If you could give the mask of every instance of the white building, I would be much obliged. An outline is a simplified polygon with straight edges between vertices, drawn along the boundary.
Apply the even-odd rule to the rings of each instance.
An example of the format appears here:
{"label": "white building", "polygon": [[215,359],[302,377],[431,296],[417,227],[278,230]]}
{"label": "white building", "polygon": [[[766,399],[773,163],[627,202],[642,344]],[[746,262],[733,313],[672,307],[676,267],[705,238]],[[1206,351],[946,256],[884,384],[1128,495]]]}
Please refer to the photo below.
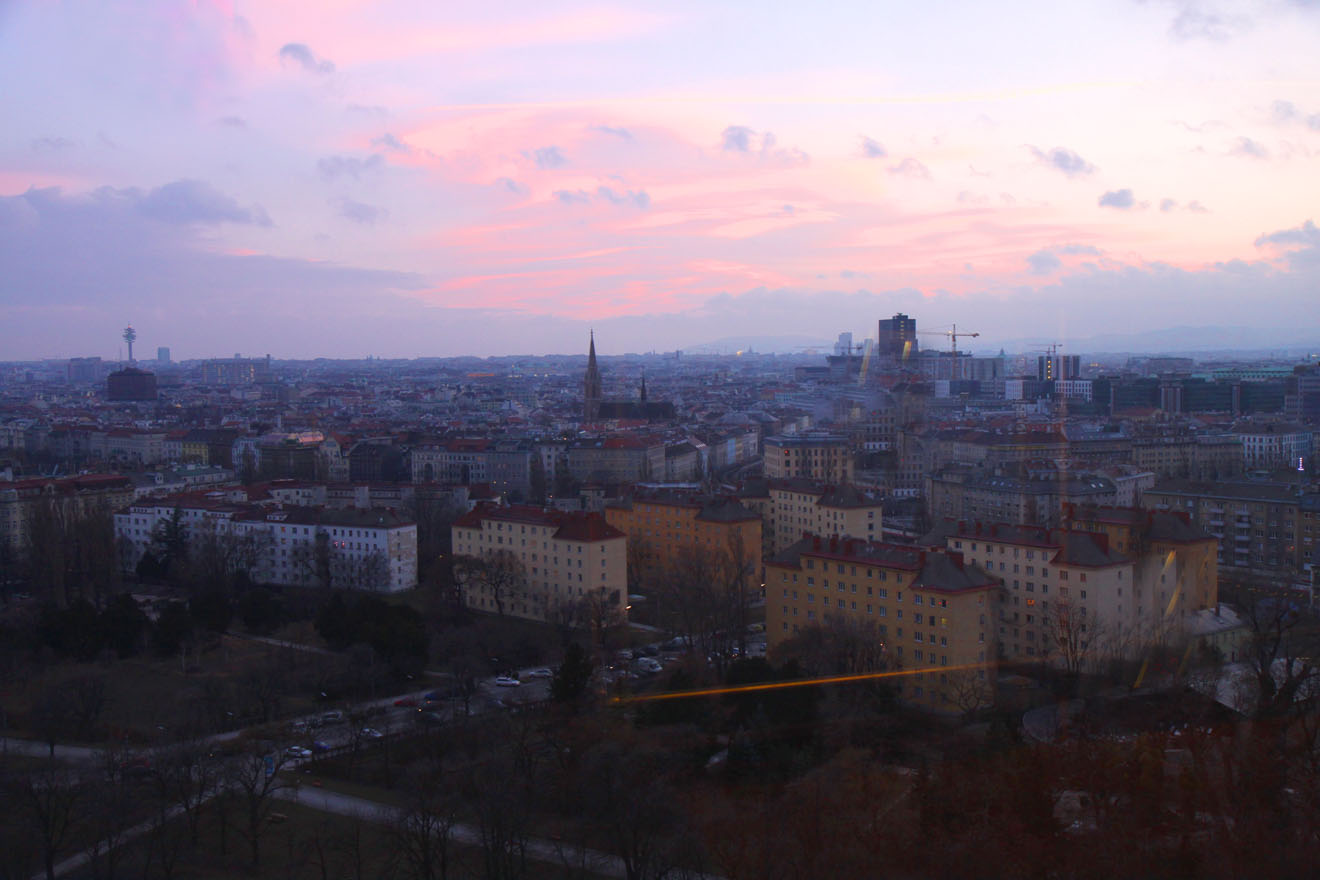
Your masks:
{"label": "white building", "polygon": [[132,570],[151,546],[156,529],[171,521],[176,510],[188,541],[216,540],[228,543],[235,566],[246,568],[254,581],[281,585],[397,592],[413,588],[417,585],[417,525],[391,510],[330,509],[299,507],[272,507],[228,501],[222,494],[202,498],[172,499],[136,503],[114,514],[116,537],[128,550],[120,559],[126,570]]}

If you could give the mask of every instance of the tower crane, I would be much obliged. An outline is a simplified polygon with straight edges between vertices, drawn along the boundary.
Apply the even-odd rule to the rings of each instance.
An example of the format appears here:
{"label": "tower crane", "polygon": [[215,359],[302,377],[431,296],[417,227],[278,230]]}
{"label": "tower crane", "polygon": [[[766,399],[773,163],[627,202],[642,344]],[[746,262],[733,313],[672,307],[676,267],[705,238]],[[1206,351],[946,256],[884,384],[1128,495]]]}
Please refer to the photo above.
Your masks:
{"label": "tower crane", "polygon": [[[948,337],[951,342],[951,354],[953,358],[951,370],[951,378],[960,379],[962,370],[958,357],[957,341],[959,337],[978,337],[981,333],[968,331],[958,332],[956,322],[950,330],[938,331],[916,331],[922,335],[936,335]],[[959,375],[952,375],[955,370]]]}

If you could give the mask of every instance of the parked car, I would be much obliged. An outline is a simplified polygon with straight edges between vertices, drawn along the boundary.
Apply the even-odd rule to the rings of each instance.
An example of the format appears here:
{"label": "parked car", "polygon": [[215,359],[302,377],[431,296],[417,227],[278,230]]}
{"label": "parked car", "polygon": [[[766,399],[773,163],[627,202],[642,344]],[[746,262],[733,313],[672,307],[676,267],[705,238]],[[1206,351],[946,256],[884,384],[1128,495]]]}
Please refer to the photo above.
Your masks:
{"label": "parked car", "polygon": [[397,707],[416,707],[418,702],[415,697],[408,696],[397,699],[392,704]]}
{"label": "parked car", "polygon": [[298,745],[294,745],[287,748],[285,752],[286,757],[294,759],[301,759],[310,758],[313,753],[310,749]]}
{"label": "parked car", "polygon": [[339,710],[333,710],[323,714],[320,719],[323,725],[343,723],[345,717],[343,712]]}
{"label": "parked car", "polygon": [[291,722],[288,726],[289,732],[296,734],[305,733],[309,728],[308,721],[299,719]]}
{"label": "parked car", "polygon": [[332,746],[327,742],[323,740],[316,740],[312,742],[312,748],[313,752],[325,752],[331,750]]}
{"label": "parked car", "polygon": [[552,678],[554,674],[552,670],[543,666],[542,668],[531,670],[528,674],[530,678],[536,678],[545,679]]}
{"label": "parked car", "polygon": [[383,738],[384,735],[379,731],[373,728],[367,727],[361,729],[361,735],[366,738],[371,739],[378,739]]}
{"label": "parked car", "polygon": [[515,687],[520,686],[521,682],[516,678],[506,675],[495,677],[495,685],[502,687]]}

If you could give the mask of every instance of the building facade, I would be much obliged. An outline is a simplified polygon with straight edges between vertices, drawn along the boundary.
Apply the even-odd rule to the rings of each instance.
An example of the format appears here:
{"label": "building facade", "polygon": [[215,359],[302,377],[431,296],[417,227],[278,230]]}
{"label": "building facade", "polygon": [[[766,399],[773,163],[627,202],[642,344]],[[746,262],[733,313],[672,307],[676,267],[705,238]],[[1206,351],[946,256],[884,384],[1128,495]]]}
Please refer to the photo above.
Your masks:
{"label": "building facade", "polygon": [[[457,575],[464,605],[474,610],[542,621],[579,620],[586,613],[607,613],[615,619],[627,618],[627,539],[624,533],[609,524],[601,514],[564,512],[525,506],[480,505],[456,520],[451,530],[453,553],[479,560],[498,569],[487,577]],[[594,611],[583,610],[594,605]]]}

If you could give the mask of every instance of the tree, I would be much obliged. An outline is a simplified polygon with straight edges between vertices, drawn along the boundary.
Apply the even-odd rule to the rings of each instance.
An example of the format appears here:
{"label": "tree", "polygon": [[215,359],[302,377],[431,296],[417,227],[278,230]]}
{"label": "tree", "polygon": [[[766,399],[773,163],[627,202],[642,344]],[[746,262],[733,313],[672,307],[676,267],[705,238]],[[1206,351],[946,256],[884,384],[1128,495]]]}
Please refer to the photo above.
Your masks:
{"label": "tree", "polygon": [[738,531],[732,531],[724,546],[694,544],[683,547],[655,576],[652,592],[667,615],[660,624],[678,633],[696,650],[711,657],[721,676],[735,649],[745,650],[748,614],[752,597],[749,593],[748,585],[756,564]]}
{"label": "tree", "polygon": [[451,864],[451,832],[457,821],[457,806],[439,771],[422,776],[410,787],[405,805],[399,809],[392,824],[392,836],[398,852],[409,869],[410,876],[422,880],[448,880]]}
{"label": "tree", "polygon": [[84,819],[84,797],[87,790],[80,782],[75,772],[56,762],[52,757],[27,773],[20,783],[19,797],[20,819],[39,844],[47,880],[56,880],[55,863],[59,855],[73,839],[77,829]]}
{"label": "tree", "polygon": [[555,671],[550,686],[551,697],[557,702],[569,704],[577,702],[587,691],[594,666],[587,654],[577,642],[571,642],[566,650],[563,661]]}
{"label": "tree", "polygon": [[274,801],[278,793],[289,787],[280,774],[285,760],[282,752],[274,751],[266,754],[254,752],[242,755],[229,763],[224,783],[234,792],[238,802],[242,819],[238,829],[249,845],[250,865],[254,871],[260,866],[262,837],[271,823]]}
{"label": "tree", "polygon": [[[526,573],[517,556],[508,550],[498,550],[479,556],[461,556],[455,559],[455,581],[463,591],[466,598],[475,592],[494,606],[499,616],[504,617],[507,605],[517,593],[525,589]],[[466,604],[476,604],[469,597]]]}

